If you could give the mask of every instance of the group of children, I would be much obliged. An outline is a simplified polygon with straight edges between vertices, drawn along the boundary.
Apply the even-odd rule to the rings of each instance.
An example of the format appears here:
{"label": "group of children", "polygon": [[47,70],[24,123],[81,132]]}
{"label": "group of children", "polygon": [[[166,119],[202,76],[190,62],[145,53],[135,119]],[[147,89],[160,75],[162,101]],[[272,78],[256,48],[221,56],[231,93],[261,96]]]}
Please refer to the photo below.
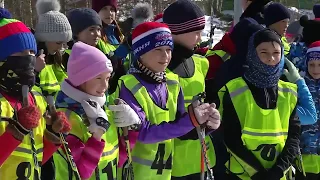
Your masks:
{"label": "group of children", "polygon": [[[205,14],[195,3],[189,0],[178,0],[168,6],[162,14],[155,16],[153,23],[150,17],[152,10],[146,9],[146,19],[133,20],[133,29],[127,37],[123,36],[116,19],[117,0],[92,0],[92,8],[76,8],[65,14],[60,13],[60,3],[55,0],[37,0],[38,22],[33,32],[21,22],[12,18],[6,9],[0,9],[0,100],[1,104],[0,141],[5,147],[0,149],[0,179],[58,179],[89,179],[184,180],[213,179],[239,179],[276,180],[292,178],[292,167],[296,168],[296,179],[319,179],[320,169],[318,112],[320,67],[320,39],[305,40],[307,48],[299,60],[299,64],[304,64],[305,76],[300,75],[292,56],[295,43],[290,46],[285,37],[290,14],[284,5],[266,0],[243,0],[244,13],[239,23],[232,28],[214,48],[199,51],[206,56],[195,54],[195,48],[201,40],[201,33],[205,25]],[[303,17],[300,21],[304,28],[303,35],[310,38],[310,28],[319,29],[318,19],[308,20]],[[117,52],[124,50],[126,55],[118,59]],[[139,8],[148,6],[137,4]]]}

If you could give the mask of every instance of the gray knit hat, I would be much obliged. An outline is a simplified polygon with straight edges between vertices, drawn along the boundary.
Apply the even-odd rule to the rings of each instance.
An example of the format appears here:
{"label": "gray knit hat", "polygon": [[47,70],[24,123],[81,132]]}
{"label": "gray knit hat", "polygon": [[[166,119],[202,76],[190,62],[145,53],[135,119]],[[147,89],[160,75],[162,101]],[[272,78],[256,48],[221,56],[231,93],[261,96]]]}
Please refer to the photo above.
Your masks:
{"label": "gray knit hat", "polygon": [[72,36],[72,31],[71,26],[66,16],[63,14],[59,12],[61,7],[60,8],[60,3],[56,0],[37,0],[36,7],[39,18],[35,30],[35,36],[38,41],[43,42],[67,42],[71,40]]}

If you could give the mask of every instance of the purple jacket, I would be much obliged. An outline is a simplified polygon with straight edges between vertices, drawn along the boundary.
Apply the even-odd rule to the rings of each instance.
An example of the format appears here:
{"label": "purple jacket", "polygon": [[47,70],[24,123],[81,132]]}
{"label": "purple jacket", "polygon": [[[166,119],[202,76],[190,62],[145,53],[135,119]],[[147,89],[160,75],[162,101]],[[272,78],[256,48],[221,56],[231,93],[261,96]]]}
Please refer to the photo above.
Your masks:
{"label": "purple jacket", "polygon": [[[184,102],[184,98],[183,93],[181,89],[178,97],[177,111],[175,120],[170,122],[164,122],[158,125],[151,125],[147,119],[145,113],[131,92],[122,84],[120,89],[119,96],[121,99],[125,100],[128,105],[136,112],[142,121],[142,125],[139,133],[138,140],[143,143],[155,143],[170,139],[175,138],[182,136],[186,134],[195,128],[192,123],[189,114],[185,111]],[[151,83],[143,78],[137,74],[133,74],[137,79],[148,91],[151,98],[159,107],[166,108],[166,103],[168,96],[167,88],[165,83]]]}

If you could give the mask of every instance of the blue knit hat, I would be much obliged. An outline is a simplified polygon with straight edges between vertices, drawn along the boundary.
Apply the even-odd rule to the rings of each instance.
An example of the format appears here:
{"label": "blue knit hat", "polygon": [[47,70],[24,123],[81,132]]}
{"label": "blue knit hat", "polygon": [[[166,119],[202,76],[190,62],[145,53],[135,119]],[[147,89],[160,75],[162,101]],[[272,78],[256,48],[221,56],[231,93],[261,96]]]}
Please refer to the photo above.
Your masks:
{"label": "blue knit hat", "polygon": [[37,51],[37,46],[36,41],[34,36],[26,25],[19,21],[14,19],[11,19],[3,18],[7,16],[0,16],[0,48],[0,61],[4,61],[7,57],[12,55],[12,54],[26,50],[33,50],[36,55]]}
{"label": "blue knit hat", "polygon": [[171,33],[167,25],[157,22],[146,22],[139,25],[133,30],[132,35],[132,46],[134,55],[138,58],[142,55],[158,47],[163,46],[169,46],[172,50],[173,48],[173,41]]}
{"label": "blue knit hat", "polygon": [[283,5],[280,3],[270,3],[272,4],[268,5],[264,11],[264,16],[265,24],[267,27],[277,22],[281,21],[285,19],[290,19],[290,13],[288,9]]}
{"label": "blue knit hat", "polygon": [[320,4],[315,4],[313,7],[313,12],[315,16],[315,18],[320,18]]}
{"label": "blue knit hat", "polygon": [[4,18],[11,19],[12,17],[11,13],[6,9],[4,8],[0,8],[0,17]]}

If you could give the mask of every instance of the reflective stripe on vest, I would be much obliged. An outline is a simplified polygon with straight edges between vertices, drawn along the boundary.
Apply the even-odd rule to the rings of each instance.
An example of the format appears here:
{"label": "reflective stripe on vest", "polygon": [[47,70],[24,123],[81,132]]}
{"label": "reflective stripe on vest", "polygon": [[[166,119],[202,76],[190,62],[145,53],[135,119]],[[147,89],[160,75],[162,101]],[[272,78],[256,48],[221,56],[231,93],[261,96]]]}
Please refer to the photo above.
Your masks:
{"label": "reflective stripe on vest", "polygon": [[[144,144],[138,141],[136,143],[132,151],[134,175],[135,179],[144,180],[152,179],[153,180],[170,180],[171,178],[172,161],[173,149],[173,140],[169,139],[158,143],[148,144]],[[144,112],[146,116],[146,120],[148,120],[151,125],[157,125],[163,122],[175,121],[176,117],[177,105],[177,101],[180,91],[180,87],[178,84],[178,76],[172,73],[167,75],[167,81],[166,85],[168,90],[168,94],[166,106],[166,109],[162,109],[156,105],[150,96],[146,89],[133,75],[129,74],[121,77],[120,80],[128,90],[130,90],[134,97],[137,101]]]}
{"label": "reflective stripe on vest", "polygon": [[[108,120],[110,123],[110,127],[101,138],[104,140],[105,144],[103,151],[98,164],[99,175],[98,175],[101,180],[110,178],[112,179],[116,179],[117,164],[118,160],[119,150],[117,129],[112,118],[112,114],[109,110],[105,110],[108,116]],[[83,122],[81,116],[73,111],[65,108],[58,108],[57,110],[65,113],[69,120],[72,125],[72,130],[71,128],[70,134],[77,137],[85,144],[92,135],[89,133],[88,129]],[[60,147],[59,152],[54,153],[53,158],[56,165],[55,169],[56,179],[65,179],[70,176],[74,176],[74,174],[68,171],[68,163],[63,150]],[[97,176],[94,172],[88,180],[96,180]]]}
{"label": "reflective stripe on vest", "polygon": [[[2,165],[0,168],[1,180],[24,179],[34,179],[34,171],[35,167],[31,142],[30,135],[26,135],[21,143],[11,154],[8,158]],[[43,157],[43,135],[45,128],[45,120],[41,117],[39,126],[37,128],[33,129],[33,133],[35,142],[35,148],[37,160],[41,162]],[[1,117],[14,117],[14,111],[9,102],[0,94]],[[46,103],[42,96],[41,92],[34,91],[32,88],[32,93],[37,106],[42,114],[46,111]],[[0,136],[4,133],[8,124],[7,122],[1,120],[0,125]],[[5,146],[4,144],[2,148]]]}
{"label": "reflective stripe on vest", "polygon": [[213,55],[217,55],[221,58],[223,62],[226,62],[229,58],[230,60],[231,55],[222,50],[211,50],[209,49],[206,54],[205,57],[211,56]]}
{"label": "reflective stripe on vest", "polygon": [[[200,163],[194,163],[201,161],[201,148],[199,140],[181,140],[175,137],[174,142],[174,149],[173,162],[174,166],[172,168],[172,176],[177,177],[181,177],[186,176],[191,174],[200,173],[201,170]],[[206,76],[209,66],[208,60],[203,56],[197,55],[193,55],[192,57],[195,67],[195,71],[192,77],[188,78],[183,78],[179,77],[179,83],[184,93],[185,106],[186,110],[188,106],[192,101],[193,97],[198,94],[205,91],[205,80]],[[209,136],[206,136],[205,140],[208,148],[207,154],[209,158],[210,163],[210,167],[213,167],[215,163],[215,159],[214,148],[211,140]],[[169,73],[173,73],[168,70],[167,71]]]}
{"label": "reflective stripe on vest", "polygon": [[53,65],[46,65],[44,69],[43,68],[39,74],[40,82],[40,88],[44,91],[48,92],[50,94],[57,92],[60,90],[60,85],[56,78],[56,77],[52,68]]}
{"label": "reflective stripe on vest", "polygon": [[[279,154],[281,153],[287,138],[290,117],[297,103],[297,87],[295,84],[279,81],[278,86],[278,91],[277,108],[273,109],[261,109],[256,103],[245,81],[241,77],[230,81],[226,85],[229,91],[230,96],[240,122],[242,133],[241,139],[248,150],[250,150],[259,161],[264,168],[268,169],[272,167],[275,163]],[[255,168],[247,164],[240,158],[236,156],[233,152],[229,150],[232,157],[229,162],[226,163],[227,167],[232,173],[237,174],[240,179],[250,179],[250,177],[256,173]]]}

